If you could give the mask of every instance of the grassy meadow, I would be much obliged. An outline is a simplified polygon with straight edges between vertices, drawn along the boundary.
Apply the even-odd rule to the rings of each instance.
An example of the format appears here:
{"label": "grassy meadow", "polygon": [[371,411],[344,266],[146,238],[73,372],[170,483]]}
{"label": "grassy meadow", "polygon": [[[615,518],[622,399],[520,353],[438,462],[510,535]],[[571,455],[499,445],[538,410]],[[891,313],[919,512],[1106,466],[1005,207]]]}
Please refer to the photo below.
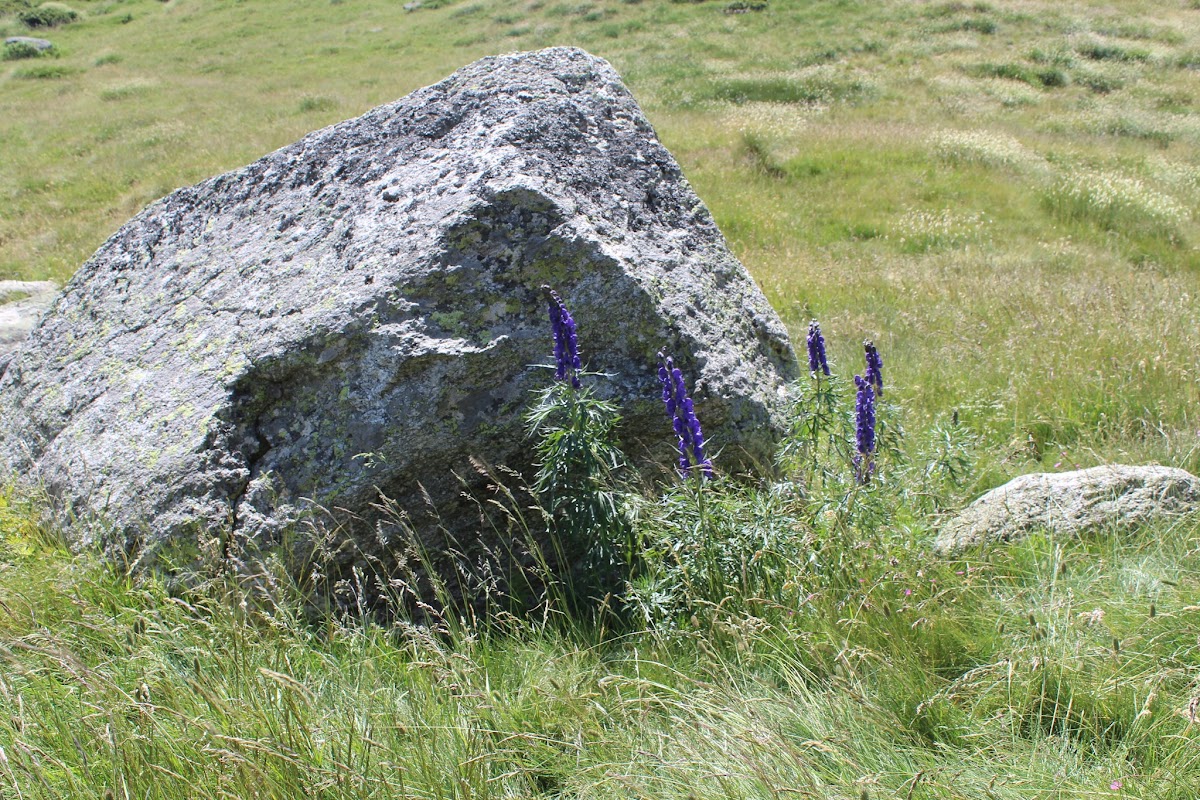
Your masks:
{"label": "grassy meadow", "polygon": [[1128,798],[1194,800],[1200,788],[1200,517],[1136,530],[1102,530],[1070,543],[1043,536],[947,560],[929,551],[939,518],[1015,474],[1115,462],[1200,468],[1200,7],[1196,0],[925,2],[429,0],[413,13],[394,0],[72,0],[77,18],[44,28],[32,1],[0,0],[0,36],[41,35],[55,44],[46,55],[5,48],[0,63],[0,279],[64,281],[121,224],[163,193],[244,164],[311,131],[404,95],[483,55],[569,43],[610,60],[801,347],[809,319],[820,319],[842,389],[861,367],[861,340],[878,343],[888,382],[878,480],[855,487],[840,449],[798,429],[786,467],[792,481],[669,487],[628,499],[642,561],[628,576],[628,614],[570,614],[550,603],[542,616],[437,614],[418,625],[341,611],[315,614],[296,582],[269,564],[252,578],[216,574],[186,593],[67,550],[40,521],[38,498],[0,490],[0,797],[459,798],[525,797],[832,798]]}

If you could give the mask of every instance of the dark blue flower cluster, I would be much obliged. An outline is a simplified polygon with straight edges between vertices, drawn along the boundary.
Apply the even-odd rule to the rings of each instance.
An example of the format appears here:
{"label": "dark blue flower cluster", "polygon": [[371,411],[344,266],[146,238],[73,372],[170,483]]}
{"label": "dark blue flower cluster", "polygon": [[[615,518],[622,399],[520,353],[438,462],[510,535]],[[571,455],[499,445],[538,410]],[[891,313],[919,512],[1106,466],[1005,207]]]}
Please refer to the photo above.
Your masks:
{"label": "dark blue flower cluster", "polygon": [[549,294],[549,312],[554,342],[554,353],[556,365],[555,379],[559,381],[569,380],[573,388],[580,388],[579,374],[581,370],[581,362],[578,352],[576,325],[572,317],[557,293],[547,287],[542,288]]}
{"label": "dark blue flower cluster", "polygon": [[855,426],[857,454],[854,459],[856,478],[859,483],[867,483],[874,469],[873,456],[876,444],[876,428],[875,393],[871,382],[866,378],[856,375],[854,379],[857,390],[855,409]]}
{"label": "dark blue flower cluster", "polygon": [[864,345],[866,364],[866,372],[864,378],[874,389],[875,393],[881,397],[883,393],[882,360],[875,346],[872,341],[866,340]]}
{"label": "dark blue flower cluster", "polygon": [[810,372],[817,374],[820,370],[825,376],[830,376],[830,369],[827,362],[824,338],[821,333],[817,320],[812,320],[809,326],[807,340],[807,346]]}
{"label": "dark blue flower cluster", "polygon": [[678,439],[679,459],[679,469],[684,478],[688,477],[693,466],[701,468],[706,477],[712,477],[712,461],[704,456],[704,436],[694,410],[693,401],[687,394],[682,372],[674,364],[672,359],[659,352],[659,377],[662,388],[662,398]]}

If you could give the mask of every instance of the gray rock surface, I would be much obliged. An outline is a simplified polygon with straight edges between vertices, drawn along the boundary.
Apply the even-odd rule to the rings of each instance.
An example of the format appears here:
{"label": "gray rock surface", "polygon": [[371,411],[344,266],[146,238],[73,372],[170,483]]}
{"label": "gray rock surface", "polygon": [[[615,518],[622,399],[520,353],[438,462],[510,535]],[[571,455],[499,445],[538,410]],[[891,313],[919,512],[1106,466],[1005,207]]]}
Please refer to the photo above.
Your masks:
{"label": "gray rock surface", "polygon": [[59,288],[51,282],[0,281],[0,374],[1,376],[13,353],[33,328],[44,310],[51,304]]}
{"label": "gray rock surface", "polygon": [[4,45],[27,45],[34,48],[39,52],[44,52],[53,48],[53,42],[42,38],[22,36],[14,36],[5,38]]}
{"label": "gray rock surface", "polygon": [[[659,400],[655,352],[667,346],[687,376],[719,467],[730,471],[768,461],[785,420],[784,382],[799,373],[784,327],[727,244],[614,70],[606,62],[573,48],[487,58],[405,98],[313,134],[234,172],[176,191],[128,222],[79,270],[0,379],[0,443],[0,465],[37,478],[58,504],[75,545],[97,540],[138,557],[155,552],[185,559],[199,532],[217,532],[243,543],[268,545],[316,503],[365,549],[386,550],[392,532],[374,507],[380,491],[395,499],[434,550],[445,546],[441,525],[485,548],[507,547],[476,512],[463,514],[459,476],[478,482],[470,459],[527,470],[531,454],[521,423],[532,392],[551,378],[551,337],[541,285],[557,288],[576,318],[585,363],[613,377],[589,381],[623,405],[622,436],[634,460],[672,464],[672,434]],[[427,493],[442,519],[425,516]]]}
{"label": "gray rock surface", "polygon": [[1160,518],[1190,512],[1200,507],[1200,479],[1181,469],[1158,466],[1132,466],[1110,465],[1062,473],[1039,473],[1020,476],[984,494],[944,526],[936,541],[936,549],[945,554],[953,554],[982,543],[1015,540],[1035,530],[1048,530],[1057,535],[1072,536],[1086,530],[1110,525],[1125,526],[1141,524]]}

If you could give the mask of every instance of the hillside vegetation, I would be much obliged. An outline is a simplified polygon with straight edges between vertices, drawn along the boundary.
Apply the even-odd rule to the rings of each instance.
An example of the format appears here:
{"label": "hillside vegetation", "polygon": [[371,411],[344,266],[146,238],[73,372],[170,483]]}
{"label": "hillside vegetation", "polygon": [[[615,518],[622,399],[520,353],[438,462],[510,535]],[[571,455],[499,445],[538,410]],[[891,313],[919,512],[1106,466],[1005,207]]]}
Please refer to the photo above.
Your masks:
{"label": "hillside vegetation", "polygon": [[[948,560],[929,550],[941,517],[1019,472],[1150,460],[1200,472],[1200,5],[1193,0],[1118,2],[600,2],[431,0],[409,13],[398,0],[102,0],[61,4],[0,0],[0,34],[50,38],[51,52],[6,47],[0,70],[0,279],[65,279],[126,219],[169,190],[242,165],[317,128],[394,99],[485,54],[577,44],[613,62],[801,347],[810,318],[821,320],[837,380],[798,387],[798,425],[780,457],[787,481],[688,483],[624,495],[633,552],[615,597],[540,604],[541,615],[426,610],[417,623],[318,603],[305,581],[268,562],[254,575],[204,574],[186,592],[66,549],[40,520],[38,497],[0,491],[0,797],[408,797],[1197,798],[1200,786],[1200,517],[1130,531],[1115,526],[1067,543],[1043,535]],[[853,481],[846,422],[864,337],[880,346],[888,381],[877,476],[865,487]],[[807,423],[832,384],[831,412],[820,432]],[[532,501],[518,486],[501,515]]]}

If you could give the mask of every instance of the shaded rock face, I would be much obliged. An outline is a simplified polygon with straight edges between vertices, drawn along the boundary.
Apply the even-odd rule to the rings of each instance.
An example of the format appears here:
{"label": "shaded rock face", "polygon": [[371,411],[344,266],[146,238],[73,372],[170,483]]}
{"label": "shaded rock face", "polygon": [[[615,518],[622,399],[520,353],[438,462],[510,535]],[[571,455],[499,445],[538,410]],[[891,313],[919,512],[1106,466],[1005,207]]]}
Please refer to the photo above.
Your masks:
{"label": "shaded rock face", "polygon": [[[799,373],[786,333],[611,66],[579,50],[559,48],[482,60],[393,104],[319,131],[244,168],[166,196],[123,227],[80,269],[0,378],[0,464],[42,482],[68,521],[88,516],[94,523],[69,526],[77,545],[96,539],[137,555],[192,541],[201,530],[268,545],[316,503],[328,510],[364,548],[386,549],[388,537],[373,506],[381,492],[415,514],[432,504],[456,535],[503,548],[475,514],[461,514],[459,476],[472,480],[471,459],[527,470],[530,456],[521,421],[532,391],[551,378],[551,337],[541,285],[553,285],[576,317],[585,365],[613,377],[593,380],[598,391],[623,404],[622,436],[631,456],[671,464],[674,442],[659,399],[655,352],[666,346],[693,384],[699,415],[726,471],[769,461],[785,416],[784,383]],[[425,537],[436,548],[435,524]]]}
{"label": "shaded rock face", "polygon": [[1021,476],[983,495],[945,525],[936,540],[936,547],[941,553],[952,554],[980,544],[1018,539],[1034,530],[1048,530],[1057,535],[1072,536],[1086,530],[1107,526],[1131,526],[1200,509],[1200,480],[1184,470],[1158,466],[1130,466],[1112,465],[1062,473],[1040,473]]}

